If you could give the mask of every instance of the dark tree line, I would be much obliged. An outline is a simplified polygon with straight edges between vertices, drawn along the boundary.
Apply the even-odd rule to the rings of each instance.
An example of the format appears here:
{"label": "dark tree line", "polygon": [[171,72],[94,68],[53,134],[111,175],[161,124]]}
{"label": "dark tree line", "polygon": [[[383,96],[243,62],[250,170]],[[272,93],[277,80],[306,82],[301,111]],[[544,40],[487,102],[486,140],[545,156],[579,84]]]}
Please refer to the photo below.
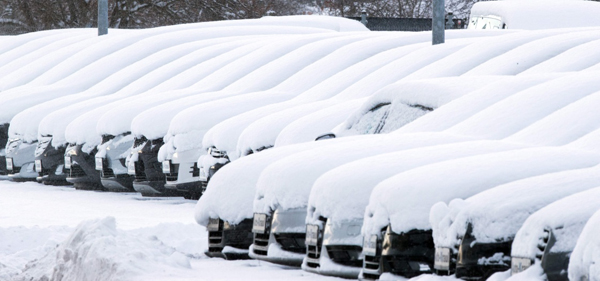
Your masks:
{"label": "dark tree line", "polygon": [[[341,16],[359,16],[364,9],[370,17],[412,17],[419,18],[430,17],[432,0],[274,0],[109,0],[109,22],[111,28],[144,28],[193,22],[236,19],[257,18],[267,15],[322,14]],[[95,27],[97,23],[97,0],[0,0],[0,34],[15,34],[42,30],[62,28]],[[467,13],[474,0],[446,0],[448,9],[458,15]]]}

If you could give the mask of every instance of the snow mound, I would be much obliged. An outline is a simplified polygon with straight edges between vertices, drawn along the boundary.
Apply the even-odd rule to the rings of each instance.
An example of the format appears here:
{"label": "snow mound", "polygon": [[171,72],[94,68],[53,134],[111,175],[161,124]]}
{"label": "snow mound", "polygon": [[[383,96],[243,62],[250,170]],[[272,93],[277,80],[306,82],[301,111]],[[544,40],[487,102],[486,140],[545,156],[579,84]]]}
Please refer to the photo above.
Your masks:
{"label": "snow mound", "polygon": [[174,248],[166,245],[156,237],[152,238],[141,239],[129,233],[117,230],[116,221],[112,216],[102,219],[91,220],[80,223],[69,237],[42,258],[34,260],[27,264],[17,280],[61,280],[65,281],[74,280],[129,280],[133,277],[149,271],[155,271],[157,266],[167,268],[191,268],[188,258]]}

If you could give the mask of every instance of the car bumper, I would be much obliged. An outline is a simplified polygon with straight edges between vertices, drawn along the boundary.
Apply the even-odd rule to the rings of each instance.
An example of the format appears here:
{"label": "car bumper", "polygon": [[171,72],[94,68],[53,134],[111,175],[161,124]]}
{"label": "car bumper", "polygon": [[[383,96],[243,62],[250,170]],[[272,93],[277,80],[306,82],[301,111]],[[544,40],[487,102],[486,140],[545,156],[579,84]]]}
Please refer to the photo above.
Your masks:
{"label": "car bumper", "polygon": [[253,236],[251,231],[252,227],[252,219],[247,219],[234,226],[230,226],[221,222],[219,228],[209,230],[208,242],[208,250],[204,253],[210,257],[220,257],[228,260],[243,259],[248,259],[248,249],[252,243]]}
{"label": "car bumper", "polygon": [[271,225],[264,234],[255,233],[254,242],[250,249],[250,257],[256,259],[267,261],[280,264],[300,267],[306,254],[305,237],[305,228],[306,208],[299,208],[297,209],[287,210],[283,211],[277,210],[272,215]]}

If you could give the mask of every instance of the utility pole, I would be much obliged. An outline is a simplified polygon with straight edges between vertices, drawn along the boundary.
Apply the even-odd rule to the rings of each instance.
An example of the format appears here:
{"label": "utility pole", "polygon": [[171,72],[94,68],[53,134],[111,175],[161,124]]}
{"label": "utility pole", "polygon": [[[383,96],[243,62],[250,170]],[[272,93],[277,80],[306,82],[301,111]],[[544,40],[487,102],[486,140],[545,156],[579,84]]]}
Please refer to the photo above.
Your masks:
{"label": "utility pole", "polygon": [[108,32],[108,0],[98,0],[98,36],[106,35]]}
{"label": "utility pole", "polygon": [[432,45],[441,44],[445,42],[445,0],[433,0],[433,8],[432,31]]}

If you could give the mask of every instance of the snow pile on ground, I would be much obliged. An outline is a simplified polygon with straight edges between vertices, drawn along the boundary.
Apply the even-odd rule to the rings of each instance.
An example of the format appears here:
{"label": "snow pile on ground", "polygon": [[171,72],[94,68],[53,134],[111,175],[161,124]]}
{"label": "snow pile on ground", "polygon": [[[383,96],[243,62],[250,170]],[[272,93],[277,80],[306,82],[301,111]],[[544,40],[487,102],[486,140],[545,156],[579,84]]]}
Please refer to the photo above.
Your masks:
{"label": "snow pile on ground", "polygon": [[107,217],[107,218],[82,222],[67,239],[43,257],[28,263],[21,274],[15,279],[30,280],[128,280],[133,276],[139,275],[151,270],[156,270],[157,266],[163,267],[190,268],[189,260],[184,254],[165,244],[157,238],[140,239],[128,233],[117,230],[115,217]]}
{"label": "snow pile on ground", "polygon": [[600,197],[600,188],[595,188],[566,197],[551,204],[541,209],[528,217],[521,228],[517,233],[513,243],[511,256],[535,259],[536,255],[539,254],[538,243],[545,235],[543,230],[550,230],[557,241],[550,250],[552,253],[569,252],[573,251],[579,237],[586,223],[595,212],[600,209],[600,202],[596,199]]}
{"label": "snow pile on ground", "polygon": [[597,211],[588,221],[585,226],[570,257],[569,267],[568,271],[570,280],[586,280],[584,277],[591,281],[596,281],[600,280],[600,236],[597,235],[600,231],[600,211]]}
{"label": "snow pile on ground", "polygon": [[473,229],[472,235],[481,243],[488,243],[512,239],[528,217],[541,208],[555,201],[575,193],[600,186],[600,179],[597,175],[600,171],[600,167],[596,166],[588,169],[572,170],[532,177],[498,186],[492,189],[480,193],[465,200],[459,199],[453,200],[447,205],[441,202],[435,205],[430,213],[430,221],[433,231],[434,240],[437,247],[452,247],[457,244],[457,240],[465,235],[468,223],[472,223]]}

